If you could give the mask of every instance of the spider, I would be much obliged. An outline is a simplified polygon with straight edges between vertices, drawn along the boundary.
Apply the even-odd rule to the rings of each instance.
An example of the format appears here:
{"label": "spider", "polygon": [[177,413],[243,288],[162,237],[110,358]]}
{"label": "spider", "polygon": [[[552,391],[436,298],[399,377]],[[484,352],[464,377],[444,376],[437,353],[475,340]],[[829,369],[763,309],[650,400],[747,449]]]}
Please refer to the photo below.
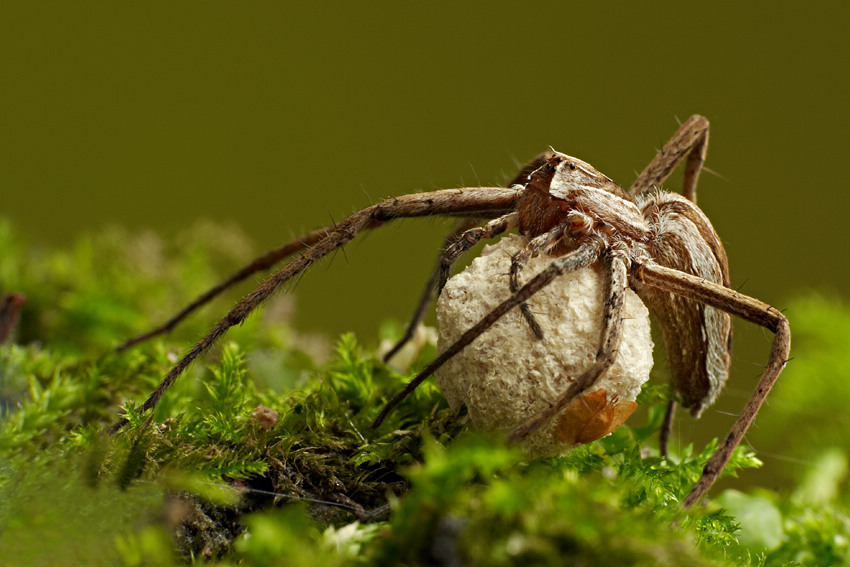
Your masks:
{"label": "spider", "polygon": [[[514,229],[529,239],[526,248],[513,255],[509,276],[511,295],[451,344],[383,408],[372,426],[377,427],[394,407],[446,361],[463,349],[507,312],[517,307],[537,339],[543,333],[528,305],[529,298],[565,273],[595,264],[602,266],[606,282],[602,330],[595,361],[556,400],[508,434],[509,441],[518,443],[562,411],[577,397],[588,393],[617,356],[623,328],[623,297],[628,286],[638,294],[658,323],[668,359],[673,389],[684,408],[696,417],[715,400],[729,375],[733,315],[769,328],[775,335],[767,364],[755,390],[724,441],[706,463],[700,479],[682,503],[685,509],[694,505],[709,491],[743,438],[789,357],[790,331],[786,317],[773,307],[731,289],[726,253],[708,218],[696,205],[696,185],[707,150],[709,126],[706,118],[696,115],[685,121],[627,191],[584,161],[552,150],[541,155],[524,167],[508,187],[477,187],[441,190],[389,198],[349,216],[337,224],[311,232],[261,256],[197,299],[163,326],[120,345],[122,349],[169,330],[193,310],[238,281],[297,252],[303,252],[246,296],[177,362],[141,408],[151,411],[168,388],[194,360],[208,351],[229,328],[240,323],[280,287],[363,232],[398,218],[444,215],[464,219],[450,235],[405,336],[393,352],[410,336],[434,293],[443,289],[454,261],[480,241]],[[547,268],[522,285],[519,279],[527,259],[542,254],[553,258]],[[682,195],[661,191],[658,187],[684,159],[685,169]],[[661,449],[664,454],[676,403],[670,401],[661,435]],[[477,219],[492,219],[480,226],[473,224]],[[127,421],[121,420],[112,429],[120,428]]]}

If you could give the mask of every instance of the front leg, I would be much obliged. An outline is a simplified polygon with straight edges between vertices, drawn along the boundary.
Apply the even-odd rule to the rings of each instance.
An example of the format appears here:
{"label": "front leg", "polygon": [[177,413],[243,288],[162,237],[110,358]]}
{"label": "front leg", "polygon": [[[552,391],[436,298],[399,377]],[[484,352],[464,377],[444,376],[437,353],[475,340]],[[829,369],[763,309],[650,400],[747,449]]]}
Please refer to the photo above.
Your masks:
{"label": "front leg", "polygon": [[682,194],[692,202],[696,204],[696,187],[700,171],[704,162],[708,144],[709,132],[709,124],[707,119],[698,115],[693,115],[685,122],[638,177],[629,190],[630,194],[635,197],[659,187],[681,161],[687,157]]}

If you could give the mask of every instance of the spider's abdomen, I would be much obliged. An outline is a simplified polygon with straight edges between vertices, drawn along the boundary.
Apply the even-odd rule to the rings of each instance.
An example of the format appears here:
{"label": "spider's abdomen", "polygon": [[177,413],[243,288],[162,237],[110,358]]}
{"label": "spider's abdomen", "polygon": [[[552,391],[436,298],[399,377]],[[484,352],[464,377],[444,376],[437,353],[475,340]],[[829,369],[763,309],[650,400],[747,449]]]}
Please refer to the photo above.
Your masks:
{"label": "spider's abdomen", "polygon": [[[666,349],[673,387],[683,399],[683,404],[695,417],[712,404],[727,379],[731,357],[732,324],[730,315],[701,303],[648,286],[638,286],[636,291],[658,321]],[[638,205],[651,230],[645,247],[656,263],[729,287],[728,265],[725,251],[709,220],[695,204],[678,194],[656,192],[641,198]]]}

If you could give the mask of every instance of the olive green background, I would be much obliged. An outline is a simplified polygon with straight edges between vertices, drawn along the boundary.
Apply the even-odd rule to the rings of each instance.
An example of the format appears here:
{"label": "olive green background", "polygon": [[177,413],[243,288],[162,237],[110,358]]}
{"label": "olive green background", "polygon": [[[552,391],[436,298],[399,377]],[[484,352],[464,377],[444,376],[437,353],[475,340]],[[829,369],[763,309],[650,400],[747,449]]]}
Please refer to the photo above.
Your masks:
{"label": "olive green background", "polygon": [[[847,296],[847,181],[850,177],[847,24],[850,12],[846,3],[664,3],[477,2],[261,3],[1,3],[0,22],[0,211],[36,242],[63,246],[78,235],[115,224],[170,236],[201,217],[237,224],[253,238],[259,252],[387,196],[422,190],[504,182],[519,164],[550,145],[588,161],[623,185],[628,185],[688,114],[703,113],[713,124],[707,166],[699,187],[700,202],[728,247],[733,285],[780,308],[789,297],[811,288]],[[299,326],[331,333],[354,329],[369,341],[383,318],[406,319],[425,279],[448,223],[417,219],[382,228],[306,276],[296,287]],[[765,359],[771,334],[740,324],[727,411],[736,411]]]}

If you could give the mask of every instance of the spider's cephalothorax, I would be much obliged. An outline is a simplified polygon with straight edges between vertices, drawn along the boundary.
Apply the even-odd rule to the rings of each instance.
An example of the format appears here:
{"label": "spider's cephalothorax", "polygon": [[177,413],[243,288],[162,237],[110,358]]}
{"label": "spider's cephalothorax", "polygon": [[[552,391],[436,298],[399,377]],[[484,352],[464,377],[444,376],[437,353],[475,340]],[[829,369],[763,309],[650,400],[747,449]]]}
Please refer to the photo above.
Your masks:
{"label": "spider's cephalothorax", "polygon": [[636,242],[644,240],[648,233],[648,228],[632,198],[618,185],[585,162],[561,153],[551,152],[543,165],[531,173],[517,203],[518,223],[519,231],[533,239],[562,225],[569,236],[592,235],[602,237],[611,237],[624,242]]}
{"label": "spider's cephalothorax", "polygon": [[[511,294],[452,343],[379,413],[373,425],[377,428],[389,411],[446,361],[455,356],[509,311],[518,307],[536,338],[543,339],[543,332],[527,302],[562,274],[596,264],[603,275],[604,300],[597,354],[593,363],[545,408],[509,433],[509,440],[522,440],[567,408],[572,401],[593,393],[592,387],[617,357],[622,332],[624,295],[631,286],[658,320],[667,353],[672,382],[685,407],[696,416],[713,402],[726,379],[729,366],[732,314],[773,330],[775,336],[768,363],[756,389],[723,442],[706,464],[701,478],[683,503],[686,508],[699,500],[714,483],[745,434],[788,358],[791,336],[786,318],[771,306],[730,289],[726,255],[710,222],[696,206],[696,185],[708,142],[708,121],[699,115],[690,117],[626,191],[584,162],[556,152],[545,153],[528,164],[507,187],[474,187],[404,195],[372,205],[331,226],[311,232],[261,256],[207,292],[165,324],[118,347],[123,348],[172,329],[187,314],[233,284],[296,253],[302,252],[231,309],[171,370],[141,408],[150,411],[173,382],[196,359],[286,283],[363,232],[397,218],[446,215],[465,219],[450,236],[405,337],[409,337],[434,294],[442,289],[457,258],[476,243],[516,228],[529,239],[526,246],[512,256],[508,281]],[[686,162],[682,195],[661,192],[657,189],[681,161]],[[550,257],[552,263],[523,283],[523,267],[534,255]],[[671,403],[662,437],[663,454],[675,405]],[[590,398],[593,404],[604,408],[612,400]],[[493,219],[478,227],[474,219]],[[127,423],[122,419],[113,430]]]}

